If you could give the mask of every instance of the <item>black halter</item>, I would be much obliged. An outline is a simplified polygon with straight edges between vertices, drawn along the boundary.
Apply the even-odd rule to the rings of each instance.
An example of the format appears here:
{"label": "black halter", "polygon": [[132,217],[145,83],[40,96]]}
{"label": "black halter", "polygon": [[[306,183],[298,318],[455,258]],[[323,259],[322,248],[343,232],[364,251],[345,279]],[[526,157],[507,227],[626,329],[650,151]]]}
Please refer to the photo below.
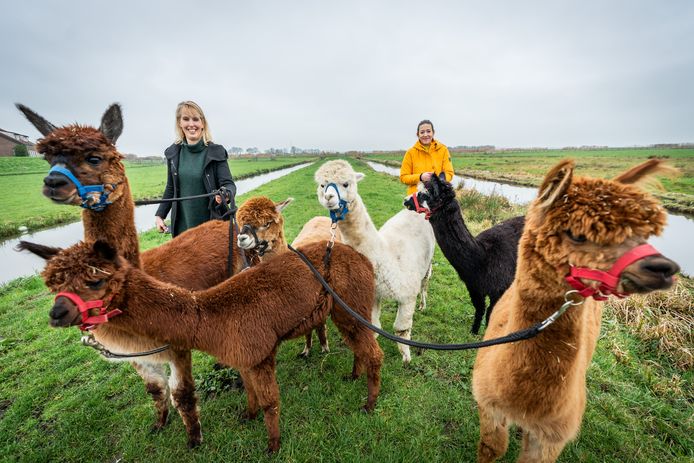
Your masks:
{"label": "black halter", "polygon": [[246,224],[241,228],[240,234],[249,234],[253,237],[255,244],[254,249],[258,254],[258,256],[263,256],[267,249],[269,245],[268,240],[259,240],[256,231],[257,233],[256,227],[250,225],[250,224]]}

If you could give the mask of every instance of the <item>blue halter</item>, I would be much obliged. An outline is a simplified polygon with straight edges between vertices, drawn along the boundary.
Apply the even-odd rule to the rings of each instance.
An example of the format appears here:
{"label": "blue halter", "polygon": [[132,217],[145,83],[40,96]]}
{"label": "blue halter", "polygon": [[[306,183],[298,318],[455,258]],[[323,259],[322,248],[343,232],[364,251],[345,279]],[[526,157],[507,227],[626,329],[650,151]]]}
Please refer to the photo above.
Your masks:
{"label": "blue halter", "polygon": [[335,183],[330,183],[325,187],[324,192],[327,192],[328,188],[332,187],[335,191],[339,200],[338,204],[339,208],[336,210],[330,210],[330,218],[334,224],[340,220],[344,220],[345,216],[349,211],[347,201],[341,198],[339,191],[339,189]]}
{"label": "blue halter", "polygon": [[[79,195],[82,200],[81,207],[99,212],[104,210],[111,202],[107,201],[110,191],[105,191],[104,185],[95,185],[83,186],[70,170],[60,166],[56,165],[49,170],[49,175],[54,172],[57,172],[65,176],[76,186]],[[89,193],[101,193],[98,203],[91,203],[92,197]],[[110,184],[115,188],[116,184]]]}

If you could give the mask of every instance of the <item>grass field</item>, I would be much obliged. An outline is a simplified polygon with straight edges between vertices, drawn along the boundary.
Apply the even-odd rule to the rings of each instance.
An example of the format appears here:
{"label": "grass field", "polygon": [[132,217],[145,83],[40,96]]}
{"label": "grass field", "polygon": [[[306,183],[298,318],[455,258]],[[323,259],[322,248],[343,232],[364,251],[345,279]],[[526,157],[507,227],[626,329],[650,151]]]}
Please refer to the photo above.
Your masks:
{"label": "grass field", "polygon": [[[79,208],[66,207],[52,203],[41,194],[43,179],[47,174],[49,167],[44,160],[37,158],[12,158],[0,157],[0,238],[16,235],[20,226],[26,226],[30,231],[58,224],[78,220],[80,216]],[[136,163],[125,161],[126,170],[135,200],[161,197],[166,183],[166,165],[162,163]],[[287,167],[316,158],[306,157],[287,157],[279,159],[236,159],[228,161],[234,178],[238,179]]]}
{"label": "grass field", "polygon": [[[467,176],[488,180],[505,182],[528,186],[538,186],[548,169],[563,158],[572,158],[576,160],[578,174],[597,177],[612,177],[643,161],[653,157],[669,159],[671,165],[681,170],[681,175],[673,178],[661,178],[665,191],[657,194],[668,208],[681,212],[694,213],[694,149],[652,149],[641,148],[635,149],[589,150],[557,150],[481,153],[453,153],[452,162],[457,173]],[[366,155],[366,158],[379,161],[388,161],[389,165],[399,167],[405,153]]]}
{"label": "grass field", "polygon": [[[334,327],[329,326],[331,352],[326,355],[314,352],[308,360],[296,358],[304,340],[289,341],[279,346],[277,371],[282,403],[282,448],[277,456],[265,456],[266,434],[262,418],[242,425],[237,418],[245,405],[245,394],[234,390],[221,390],[209,355],[194,353],[194,371],[201,398],[200,404],[204,441],[199,449],[187,451],[182,421],[175,415],[166,429],[153,435],[147,430],[154,421],[154,410],[139,378],[130,366],[103,361],[94,351],[80,346],[78,329],[49,329],[47,313],[53,301],[38,277],[18,279],[0,289],[0,461],[206,462],[210,461],[353,462],[434,462],[473,461],[478,437],[478,420],[470,389],[470,376],[475,352],[426,352],[414,356],[410,368],[403,368],[395,343],[378,339],[385,353],[380,399],[373,414],[367,416],[358,410],[367,397],[364,378],[354,383],[341,380],[351,369],[351,353],[341,342]],[[588,404],[580,436],[563,451],[561,462],[690,462],[694,457],[692,363],[687,363],[686,348],[691,349],[691,323],[684,347],[684,362],[662,346],[658,339],[648,338],[629,325],[629,309],[609,309],[605,312],[601,338],[587,379]],[[469,333],[474,312],[463,284],[437,248],[427,311],[415,313],[413,339],[442,343],[478,340]],[[297,234],[302,224],[314,215],[327,215],[316,200],[312,168],[302,169],[253,191],[253,195],[267,195],[277,202],[291,195],[296,200],[284,211],[289,241]],[[393,177],[373,172],[363,162],[354,164],[367,175],[358,188],[377,227],[400,210],[404,187]],[[691,312],[694,290],[687,279],[678,286],[683,313]],[[475,234],[492,223],[481,212],[489,208],[480,197],[476,219],[468,224]],[[496,220],[522,213],[519,209],[497,202]],[[168,238],[150,231],[141,236],[142,246],[148,248]],[[383,326],[391,329],[396,310],[391,302],[383,309]],[[518,451],[518,438],[512,431],[510,451],[502,461],[514,461]],[[640,312],[655,311],[650,302]],[[661,339],[669,336],[668,329],[659,331]],[[643,318],[632,323],[643,327]]]}

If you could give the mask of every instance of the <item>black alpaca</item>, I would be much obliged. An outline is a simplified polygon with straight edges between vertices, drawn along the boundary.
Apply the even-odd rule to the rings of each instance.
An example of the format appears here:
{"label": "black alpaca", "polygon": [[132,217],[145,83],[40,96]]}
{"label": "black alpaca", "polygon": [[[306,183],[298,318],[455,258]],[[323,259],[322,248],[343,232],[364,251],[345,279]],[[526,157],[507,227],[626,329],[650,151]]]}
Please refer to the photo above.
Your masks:
{"label": "black alpaca", "polygon": [[[433,175],[430,181],[425,184],[426,191],[417,192],[417,201],[431,211],[430,220],[437,242],[444,255],[455,269],[467,288],[475,311],[472,333],[478,334],[484,314],[487,325],[493,307],[513,281],[516,267],[518,243],[524,227],[524,216],[512,218],[498,224],[480,233],[477,237],[473,237],[466,226],[452,185]],[[411,196],[404,203],[409,210],[416,210],[414,202]],[[485,308],[487,295],[489,299],[489,306]]]}

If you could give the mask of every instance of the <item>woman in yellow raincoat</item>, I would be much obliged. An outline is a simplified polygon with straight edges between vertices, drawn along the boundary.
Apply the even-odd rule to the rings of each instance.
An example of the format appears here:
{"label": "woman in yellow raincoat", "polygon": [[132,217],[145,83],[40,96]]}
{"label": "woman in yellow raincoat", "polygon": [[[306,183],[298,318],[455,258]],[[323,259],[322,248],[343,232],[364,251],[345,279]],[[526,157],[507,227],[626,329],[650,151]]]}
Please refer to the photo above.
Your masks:
{"label": "woman in yellow raincoat", "polygon": [[418,142],[406,152],[401,165],[400,178],[401,182],[408,185],[407,196],[415,192],[419,181],[428,181],[432,175],[436,175],[449,182],[451,181],[454,173],[448,148],[440,142],[434,139],[434,130],[433,123],[428,120],[423,120],[418,124],[417,131]]}

